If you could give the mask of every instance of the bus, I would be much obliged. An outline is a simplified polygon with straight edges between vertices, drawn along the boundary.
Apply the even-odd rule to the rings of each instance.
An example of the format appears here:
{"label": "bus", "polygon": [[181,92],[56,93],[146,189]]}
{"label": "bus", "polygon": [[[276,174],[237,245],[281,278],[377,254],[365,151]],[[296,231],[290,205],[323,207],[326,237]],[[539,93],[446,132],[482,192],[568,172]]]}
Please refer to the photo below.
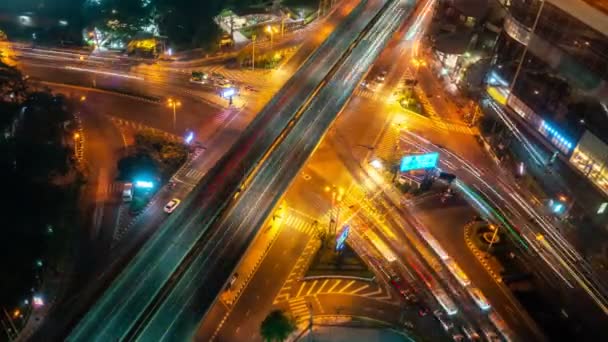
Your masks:
{"label": "bus", "polygon": [[445,261],[445,263],[448,269],[454,276],[463,287],[467,287],[471,284],[470,280],[466,274],[464,272],[452,259]]}
{"label": "bus", "polygon": [[427,232],[423,230],[419,230],[419,232],[424,239],[430,246],[441,259],[445,261],[445,260],[450,259],[448,255],[434,238]]}
{"label": "bus", "polygon": [[393,252],[390,249],[376,234],[369,230],[365,231],[365,235],[375,248],[387,261],[391,263],[396,261],[397,259]]}
{"label": "bus", "polygon": [[457,313],[458,309],[453,301],[446,293],[443,289],[439,288],[436,288],[432,290],[433,294],[439,303],[448,315],[453,315]]}
{"label": "bus", "polygon": [[512,333],[502,318],[495,312],[491,312],[488,316],[493,325],[497,328],[502,335],[506,341],[512,341]]}

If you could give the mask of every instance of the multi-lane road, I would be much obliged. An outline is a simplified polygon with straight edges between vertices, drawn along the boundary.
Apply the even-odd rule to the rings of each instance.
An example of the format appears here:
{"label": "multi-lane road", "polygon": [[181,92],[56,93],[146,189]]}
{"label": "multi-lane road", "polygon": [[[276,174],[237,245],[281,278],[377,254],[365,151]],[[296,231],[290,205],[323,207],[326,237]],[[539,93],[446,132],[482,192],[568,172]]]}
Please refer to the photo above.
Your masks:
{"label": "multi-lane road", "polygon": [[[302,105],[357,37],[357,33],[367,25],[372,17],[360,14],[378,12],[382,3],[378,1],[361,3],[340,25],[322,46],[308,59],[294,76],[260,113],[225,157],[211,170],[195,191],[195,196],[188,197],[181,206],[165,223],[158,234],[148,243],[75,329],[69,337],[74,340],[95,338],[104,339],[127,336],[133,327],[140,325],[139,319],[150,313],[145,309],[157,299],[155,295],[165,293],[163,285],[167,282],[193,247],[222,208],[229,204],[229,200],[240,186],[247,173],[260,159],[296,114]],[[226,232],[216,230],[208,232],[210,241],[221,237]],[[201,243],[200,247],[219,247],[212,243]],[[98,325],[100,321],[106,322],[101,329]],[[226,279],[215,280],[221,283]]]}
{"label": "multi-lane road", "polygon": [[405,14],[398,2],[393,2],[336,71],[326,86],[319,91],[282,142],[272,152],[256,174],[238,196],[235,204],[217,224],[220,234],[209,237],[211,241],[193,261],[181,280],[175,286],[139,335],[138,339],[143,340],[157,339],[161,340],[186,339],[194,332],[199,321],[214,300],[269,212],[318,143],[320,139],[361,79]]}

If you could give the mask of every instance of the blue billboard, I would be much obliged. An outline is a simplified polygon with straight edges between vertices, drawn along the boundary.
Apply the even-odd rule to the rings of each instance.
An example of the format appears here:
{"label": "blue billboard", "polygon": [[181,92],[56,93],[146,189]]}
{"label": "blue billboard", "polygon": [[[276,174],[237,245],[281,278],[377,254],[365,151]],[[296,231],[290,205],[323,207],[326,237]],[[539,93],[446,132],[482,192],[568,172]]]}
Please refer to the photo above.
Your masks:
{"label": "blue billboard", "polygon": [[336,251],[339,251],[343,249],[344,245],[349,233],[350,227],[349,225],[344,225],[342,230],[340,234],[338,236],[336,240]]}
{"label": "blue billboard", "polygon": [[402,159],[400,167],[400,171],[403,172],[413,170],[434,168],[437,164],[439,157],[439,152],[433,152],[431,153],[405,156]]}

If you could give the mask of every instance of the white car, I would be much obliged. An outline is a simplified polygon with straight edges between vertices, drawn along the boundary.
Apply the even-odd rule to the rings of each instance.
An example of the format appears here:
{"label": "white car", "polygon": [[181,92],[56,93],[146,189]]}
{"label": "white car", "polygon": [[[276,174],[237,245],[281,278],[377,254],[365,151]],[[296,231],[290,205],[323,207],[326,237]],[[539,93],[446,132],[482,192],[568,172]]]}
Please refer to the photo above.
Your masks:
{"label": "white car", "polygon": [[181,202],[179,199],[175,198],[174,198],[166,204],[163,211],[169,214],[171,213],[178,207]]}

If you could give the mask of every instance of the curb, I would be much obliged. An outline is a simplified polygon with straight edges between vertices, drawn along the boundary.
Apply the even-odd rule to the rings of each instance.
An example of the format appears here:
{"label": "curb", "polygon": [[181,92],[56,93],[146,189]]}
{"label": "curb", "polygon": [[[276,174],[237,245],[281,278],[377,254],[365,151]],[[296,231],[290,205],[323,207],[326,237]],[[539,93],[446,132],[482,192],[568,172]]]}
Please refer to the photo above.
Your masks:
{"label": "curb", "polygon": [[483,267],[492,278],[498,283],[502,283],[502,279],[492,268],[489,264],[486,258],[487,258],[488,254],[482,251],[472,242],[470,237],[472,225],[471,223],[467,223],[464,228],[464,239],[467,246]]}

